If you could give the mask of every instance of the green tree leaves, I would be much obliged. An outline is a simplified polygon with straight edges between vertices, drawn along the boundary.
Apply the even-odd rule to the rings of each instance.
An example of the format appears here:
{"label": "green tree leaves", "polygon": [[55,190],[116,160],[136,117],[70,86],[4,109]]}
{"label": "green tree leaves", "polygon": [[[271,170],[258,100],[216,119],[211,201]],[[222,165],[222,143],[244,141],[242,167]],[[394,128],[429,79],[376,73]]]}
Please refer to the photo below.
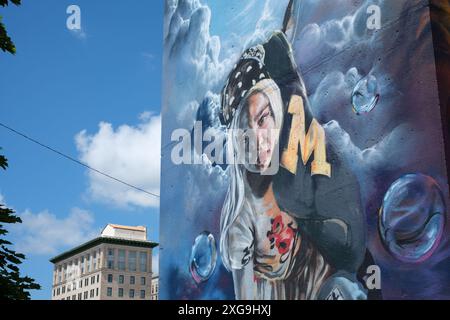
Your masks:
{"label": "green tree leaves", "polygon": [[[2,16],[0,16],[0,49],[5,52],[10,52],[8,53],[15,54],[16,52],[16,48],[13,42],[9,36],[6,30],[6,28],[2,21]],[[12,3],[13,4],[17,6],[21,5],[21,0],[0,0],[0,6],[5,7]]]}
{"label": "green tree leaves", "polygon": [[0,6],[4,6],[2,7],[8,6],[9,2],[18,6],[21,4],[21,0],[0,0]]}
{"label": "green tree leaves", "polygon": [[[25,276],[21,276],[19,266],[26,256],[7,247],[12,246],[11,242],[5,239],[8,231],[3,225],[8,224],[23,223],[19,216],[14,215],[15,212],[11,209],[7,208],[4,204],[0,203],[0,300],[30,300],[30,295],[29,290],[37,290],[41,288],[32,278]],[[5,52],[15,54],[16,48],[13,42],[7,33],[5,25],[2,22],[2,18],[0,15],[0,49]],[[11,4],[20,5],[22,0],[0,0],[0,6],[5,7]],[[5,171],[8,167],[8,160],[2,155],[0,155],[0,167]]]}
{"label": "green tree leaves", "polygon": [[[0,300],[26,300],[30,299],[29,290],[35,290],[41,288],[39,284],[35,283],[35,280],[27,276],[23,277],[20,274],[19,266],[25,258],[26,256],[7,247],[12,245],[12,243],[4,238],[9,233],[4,226],[6,224],[10,224],[21,223],[22,221],[19,217],[15,215],[13,210],[0,203]],[[0,167],[6,170],[8,163],[6,158],[2,155],[0,155]],[[4,2],[4,0],[0,0],[0,4]]]}

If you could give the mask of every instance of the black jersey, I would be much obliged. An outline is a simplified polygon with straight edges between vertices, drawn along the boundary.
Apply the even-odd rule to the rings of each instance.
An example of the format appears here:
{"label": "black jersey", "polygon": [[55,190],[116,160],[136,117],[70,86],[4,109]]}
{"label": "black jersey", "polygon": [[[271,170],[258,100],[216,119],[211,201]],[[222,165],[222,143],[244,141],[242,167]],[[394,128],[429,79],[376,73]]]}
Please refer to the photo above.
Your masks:
{"label": "black jersey", "polygon": [[355,273],[362,263],[366,252],[366,222],[361,203],[359,185],[354,175],[341,159],[339,151],[327,142],[324,130],[314,118],[311,111],[304,84],[299,75],[293,57],[291,48],[283,33],[279,32],[274,34],[264,46],[265,52],[265,63],[268,71],[281,90],[284,108],[284,119],[279,146],[280,150],[280,169],[273,179],[273,188],[277,202],[281,209],[296,218],[303,234],[311,240],[333,268]]}

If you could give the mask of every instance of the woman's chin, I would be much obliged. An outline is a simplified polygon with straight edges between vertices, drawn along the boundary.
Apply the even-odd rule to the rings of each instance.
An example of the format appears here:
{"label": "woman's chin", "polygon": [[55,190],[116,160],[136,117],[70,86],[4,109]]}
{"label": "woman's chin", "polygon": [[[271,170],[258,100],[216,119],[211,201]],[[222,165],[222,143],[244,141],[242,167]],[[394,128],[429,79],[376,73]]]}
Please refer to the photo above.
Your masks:
{"label": "woman's chin", "polygon": [[258,171],[262,174],[263,174],[269,169],[270,165],[270,161],[269,161],[266,163],[258,165]]}
{"label": "woman's chin", "polygon": [[270,150],[263,155],[259,158],[258,167],[261,172],[263,172],[267,170],[270,166],[271,160],[271,154]]}

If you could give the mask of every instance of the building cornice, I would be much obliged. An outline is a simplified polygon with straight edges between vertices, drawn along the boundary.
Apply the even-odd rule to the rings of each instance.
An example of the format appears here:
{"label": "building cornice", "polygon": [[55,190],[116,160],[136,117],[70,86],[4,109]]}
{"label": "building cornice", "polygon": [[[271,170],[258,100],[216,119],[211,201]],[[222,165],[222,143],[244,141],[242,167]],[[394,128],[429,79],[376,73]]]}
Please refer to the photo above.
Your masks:
{"label": "building cornice", "polygon": [[127,239],[123,238],[109,237],[102,236],[89,241],[83,244],[56,256],[50,259],[49,261],[55,264],[70,257],[87,250],[95,246],[102,244],[110,244],[125,245],[134,247],[147,248],[153,248],[159,245],[158,243],[149,241],[137,240]]}

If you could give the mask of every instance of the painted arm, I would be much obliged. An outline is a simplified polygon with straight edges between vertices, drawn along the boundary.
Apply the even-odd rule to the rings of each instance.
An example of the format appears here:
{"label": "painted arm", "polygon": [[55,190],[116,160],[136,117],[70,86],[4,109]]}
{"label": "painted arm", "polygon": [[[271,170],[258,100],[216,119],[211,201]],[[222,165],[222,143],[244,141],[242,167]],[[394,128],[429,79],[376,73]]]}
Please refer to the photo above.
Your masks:
{"label": "painted arm", "polygon": [[298,25],[300,16],[300,9],[301,1],[299,0],[290,0],[285,13],[282,30],[291,44],[295,41],[295,38]]}
{"label": "painted arm", "polygon": [[351,273],[357,272],[363,261],[366,251],[366,219],[360,196],[360,191],[359,184],[355,176],[351,170],[342,160],[339,152],[330,144],[327,148],[327,158],[331,165],[331,178],[323,176],[317,175],[313,177],[315,188],[315,206],[317,217],[320,221],[313,222],[312,229],[317,236],[317,245],[322,248],[322,253],[326,256],[336,269],[341,269]]}
{"label": "painted arm", "polygon": [[233,269],[232,272],[234,285],[235,295],[236,300],[255,300],[255,289],[254,274],[253,261],[251,260],[241,269]]}

